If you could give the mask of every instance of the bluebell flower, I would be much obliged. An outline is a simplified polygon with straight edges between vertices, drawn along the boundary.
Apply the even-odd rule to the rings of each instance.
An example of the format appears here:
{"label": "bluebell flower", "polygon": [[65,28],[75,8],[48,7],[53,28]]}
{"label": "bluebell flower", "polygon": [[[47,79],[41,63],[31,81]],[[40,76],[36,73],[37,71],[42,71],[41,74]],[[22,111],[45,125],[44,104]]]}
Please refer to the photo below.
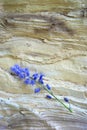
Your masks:
{"label": "bluebell flower", "polygon": [[46,85],[47,89],[50,90],[51,90],[51,88],[47,83]]}
{"label": "bluebell flower", "polygon": [[23,71],[25,73],[26,77],[31,75],[30,74],[30,73],[28,68],[24,68]]}
{"label": "bluebell flower", "polygon": [[36,73],[32,75],[32,78],[35,80],[37,80],[39,76],[39,75],[40,74]]}
{"label": "bluebell flower", "polygon": [[64,100],[65,102],[69,102],[69,99],[65,97]]}
{"label": "bluebell flower", "polygon": [[17,64],[16,64],[12,67],[16,67],[14,68],[19,69],[21,67]]}
{"label": "bluebell flower", "polygon": [[16,69],[20,71],[21,74],[23,72],[23,68],[19,67],[20,68]]}
{"label": "bluebell flower", "polygon": [[15,73],[16,69],[14,66],[9,69],[14,73]]}
{"label": "bluebell flower", "polygon": [[19,75],[20,80],[21,79],[25,79],[25,74],[21,73]]}
{"label": "bluebell flower", "polygon": [[41,84],[44,84],[44,81],[43,80],[39,80],[37,81]]}
{"label": "bluebell flower", "polygon": [[35,85],[36,81],[35,83],[35,80],[31,80],[31,84],[30,82],[31,85]]}
{"label": "bluebell flower", "polygon": [[44,84],[43,79],[44,75],[42,74],[41,73],[38,81],[40,84]]}
{"label": "bluebell flower", "polygon": [[25,73],[25,69],[23,68],[19,68],[20,72],[21,73]]}
{"label": "bluebell flower", "polygon": [[40,92],[41,89],[39,88],[35,88],[34,93],[36,93]]}
{"label": "bluebell flower", "polygon": [[11,71],[17,75],[19,75],[20,71],[19,69],[20,69],[19,65],[16,64],[10,68]]}
{"label": "bluebell flower", "polygon": [[49,95],[46,95],[46,98],[51,99],[53,98]]}
{"label": "bluebell flower", "polygon": [[44,74],[40,74],[39,80],[42,80],[44,76]]}
{"label": "bluebell flower", "polygon": [[30,76],[30,74],[29,69],[25,68],[25,70],[26,76]]}
{"label": "bluebell flower", "polygon": [[16,69],[16,68],[12,67],[10,69],[12,73],[16,74],[14,75],[19,75],[20,72]]}
{"label": "bluebell flower", "polygon": [[29,85],[27,84],[31,84],[31,81],[28,77],[26,80],[25,78],[24,84]]}
{"label": "bluebell flower", "polygon": [[15,70],[15,73],[18,77],[20,75],[20,71],[19,70]]}

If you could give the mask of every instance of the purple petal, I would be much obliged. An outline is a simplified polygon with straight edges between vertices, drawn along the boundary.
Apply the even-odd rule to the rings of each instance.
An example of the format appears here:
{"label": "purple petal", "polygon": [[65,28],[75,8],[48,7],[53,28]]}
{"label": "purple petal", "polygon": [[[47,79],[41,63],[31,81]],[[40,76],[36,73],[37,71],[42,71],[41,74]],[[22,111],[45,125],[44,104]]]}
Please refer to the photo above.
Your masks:
{"label": "purple petal", "polygon": [[30,82],[31,85],[35,85],[35,80],[31,80],[31,84]]}
{"label": "purple petal", "polygon": [[47,89],[50,90],[51,90],[51,88],[47,83],[46,85]]}
{"label": "purple petal", "polygon": [[21,74],[19,73],[21,72],[14,67],[11,67],[10,70],[17,75]]}
{"label": "purple petal", "polygon": [[45,84],[44,83],[43,79],[41,79],[37,81],[41,84]]}
{"label": "purple petal", "polygon": [[16,68],[15,67],[11,67],[10,70],[13,72],[15,72]]}
{"label": "purple petal", "polygon": [[38,82],[42,84],[44,84],[43,77],[45,75],[41,74],[40,75]]}
{"label": "purple petal", "polygon": [[65,97],[64,100],[65,102],[69,102],[69,99]]}
{"label": "purple petal", "polygon": [[46,98],[51,99],[52,97],[50,95],[46,95]]}
{"label": "purple petal", "polygon": [[44,74],[40,74],[39,80],[42,80],[44,76]]}
{"label": "purple petal", "polygon": [[32,74],[34,75],[32,76],[34,80],[38,80],[36,79],[40,76],[39,75],[38,73],[34,73],[36,74]]}
{"label": "purple petal", "polygon": [[15,64],[14,67],[18,69],[21,67],[17,64]]}
{"label": "purple petal", "polygon": [[39,88],[35,88],[34,93],[36,93],[40,92],[41,89]]}
{"label": "purple petal", "polygon": [[17,76],[20,75],[20,71],[18,70],[16,70],[15,73]]}
{"label": "purple petal", "polygon": [[25,75],[20,73],[19,76],[20,79],[24,79],[25,77]]}
{"label": "purple petal", "polygon": [[27,79],[24,81],[25,82],[23,83],[27,85],[31,83],[30,80],[31,79]]}

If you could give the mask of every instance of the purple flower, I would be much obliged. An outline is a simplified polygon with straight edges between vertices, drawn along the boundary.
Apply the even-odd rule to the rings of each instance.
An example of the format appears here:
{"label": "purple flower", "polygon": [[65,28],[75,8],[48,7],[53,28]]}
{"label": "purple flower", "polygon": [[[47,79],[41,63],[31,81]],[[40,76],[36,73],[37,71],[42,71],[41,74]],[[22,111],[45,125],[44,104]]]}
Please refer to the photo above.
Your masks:
{"label": "purple flower", "polygon": [[38,82],[42,84],[44,84],[43,79],[44,75],[42,74],[41,73],[38,81]]}
{"label": "purple flower", "polygon": [[39,88],[35,88],[34,93],[36,93],[40,92],[41,89]]}
{"label": "purple flower", "polygon": [[27,84],[31,84],[31,82],[29,78],[27,78],[24,82],[24,84],[29,85]]}
{"label": "purple flower", "polygon": [[36,73],[32,75],[33,79],[36,80],[38,80],[36,79],[40,76],[38,75],[40,74]]}
{"label": "purple flower", "polygon": [[42,80],[44,76],[44,74],[40,74],[39,80]]}
{"label": "purple flower", "polygon": [[15,75],[19,75],[20,73],[21,72],[14,67],[11,67],[10,69]]}
{"label": "purple flower", "polygon": [[46,98],[51,99],[53,98],[49,95],[46,95]]}
{"label": "purple flower", "polygon": [[15,73],[16,69],[14,66],[9,69],[14,73]]}
{"label": "purple flower", "polygon": [[24,68],[24,72],[26,76],[30,76],[30,73],[28,68]]}
{"label": "purple flower", "polygon": [[39,80],[40,85],[41,84],[44,84],[43,80]]}
{"label": "purple flower", "polygon": [[23,72],[23,68],[19,67],[21,68],[18,68],[18,69],[20,72],[21,74]]}
{"label": "purple flower", "polygon": [[35,80],[31,80],[31,84],[30,82],[31,85],[35,85]]}
{"label": "purple flower", "polygon": [[19,69],[21,67],[17,64],[16,64],[12,67],[16,67],[14,68]]}
{"label": "purple flower", "polygon": [[47,83],[46,85],[47,89],[50,90],[51,90],[51,88]]}
{"label": "purple flower", "polygon": [[24,79],[25,78],[25,74],[21,73],[20,72],[19,77],[20,79]]}
{"label": "purple flower", "polygon": [[[69,100],[68,98],[64,97],[64,100],[66,103],[64,103],[59,99],[55,96],[51,90],[51,88],[49,84],[46,84],[45,86],[44,82],[44,78],[43,80],[44,74],[40,73],[41,74],[37,73],[34,73],[31,77],[30,72],[28,68],[22,68],[17,64],[16,64],[10,68],[11,71],[13,75],[15,74],[17,76],[21,79],[23,80],[24,84],[28,85],[32,85],[32,86],[36,84],[37,85],[41,85],[42,87],[35,88],[34,86],[34,93],[39,93],[41,90],[42,89],[44,88],[48,93],[49,94],[45,96],[47,97],[45,98],[52,99],[53,97],[58,101],[66,108],[71,112],[72,112]],[[67,103],[68,103],[68,107],[67,104]]]}
{"label": "purple flower", "polygon": [[19,65],[16,64],[10,68],[11,71],[17,75],[21,74],[20,73],[20,69]]}
{"label": "purple flower", "polygon": [[20,71],[19,70],[15,70],[15,73],[18,77],[20,75]]}
{"label": "purple flower", "polygon": [[69,102],[69,99],[65,97],[64,100],[65,102]]}

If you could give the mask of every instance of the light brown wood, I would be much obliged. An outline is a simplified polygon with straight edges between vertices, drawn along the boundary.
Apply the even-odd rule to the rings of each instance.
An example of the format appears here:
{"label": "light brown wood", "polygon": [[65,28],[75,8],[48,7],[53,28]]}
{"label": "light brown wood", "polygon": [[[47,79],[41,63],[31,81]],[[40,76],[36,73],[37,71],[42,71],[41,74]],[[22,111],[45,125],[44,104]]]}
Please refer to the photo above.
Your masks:
{"label": "light brown wood", "polygon": [[[77,1],[69,0],[17,0],[13,1],[9,0],[0,0],[0,130],[87,130],[87,0],[75,0]],[[48,92],[42,91],[38,94],[34,94],[32,87],[24,85],[23,82],[10,73],[10,67],[16,63],[24,67],[29,67],[31,74],[35,72],[41,72],[45,74],[45,78],[44,79],[45,83],[49,83],[52,87],[52,89],[56,96],[62,100],[66,95],[70,100],[73,113],[71,113],[64,108],[61,104],[56,102],[54,99],[50,100],[46,100],[45,96]]]}

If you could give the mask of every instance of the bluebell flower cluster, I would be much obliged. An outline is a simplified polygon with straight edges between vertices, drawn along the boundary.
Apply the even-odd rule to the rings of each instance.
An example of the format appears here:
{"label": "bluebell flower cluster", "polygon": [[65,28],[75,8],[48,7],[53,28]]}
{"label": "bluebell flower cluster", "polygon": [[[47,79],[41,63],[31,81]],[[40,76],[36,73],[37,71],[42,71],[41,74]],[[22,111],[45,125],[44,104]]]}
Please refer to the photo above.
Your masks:
{"label": "bluebell flower cluster", "polygon": [[[37,82],[42,85],[44,85],[44,81],[43,80],[44,74],[40,73],[41,74],[37,73],[34,73],[31,77],[30,72],[28,68],[22,68],[18,65],[16,64],[10,68],[11,72],[13,73],[21,79],[23,80],[24,84],[28,85],[32,85],[32,86],[36,84]],[[40,86],[39,88],[35,88],[34,93],[37,93],[41,91],[41,90]],[[47,83],[45,87],[49,90],[51,90],[51,88]],[[46,97],[48,98],[52,96],[50,96],[50,95]]]}
{"label": "bluebell flower cluster", "polygon": [[12,73],[19,77],[19,79],[21,79],[22,80],[24,84],[34,86],[34,85],[38,86],[36,85],[40,84],[40,87],[36,87],[35,86],[34,93],[39,93],[40,92],[42,88],[46,90],[49,94],[50,95],[46,95],[46,98],[50,99],[54,97],[56,101],[60,102],[63,106],[71,112],[72,112],[71,107],[70,109],[70,104],[69,99],[65,97],[64,100],[65,102],[69,103],[69,107],[68,108],[66,104],[65,104],[59,99],[55,96],[51,90],[51,88],[49,84],[45,84],[44,81],[44,74],[40,73],[34,73],[31,77],[30,70],[27,68],[23,68],[21,67],[17,64],[16,64],[10,68],[11,73]]}
{"label": "bluebell flower cluster", "polygon": [[11,72],[12,72],[16,75],[21,79],[23,79],[30,76],[30,74],[28,68],[22,68],[18,65],[16,64],[10,68]]}

